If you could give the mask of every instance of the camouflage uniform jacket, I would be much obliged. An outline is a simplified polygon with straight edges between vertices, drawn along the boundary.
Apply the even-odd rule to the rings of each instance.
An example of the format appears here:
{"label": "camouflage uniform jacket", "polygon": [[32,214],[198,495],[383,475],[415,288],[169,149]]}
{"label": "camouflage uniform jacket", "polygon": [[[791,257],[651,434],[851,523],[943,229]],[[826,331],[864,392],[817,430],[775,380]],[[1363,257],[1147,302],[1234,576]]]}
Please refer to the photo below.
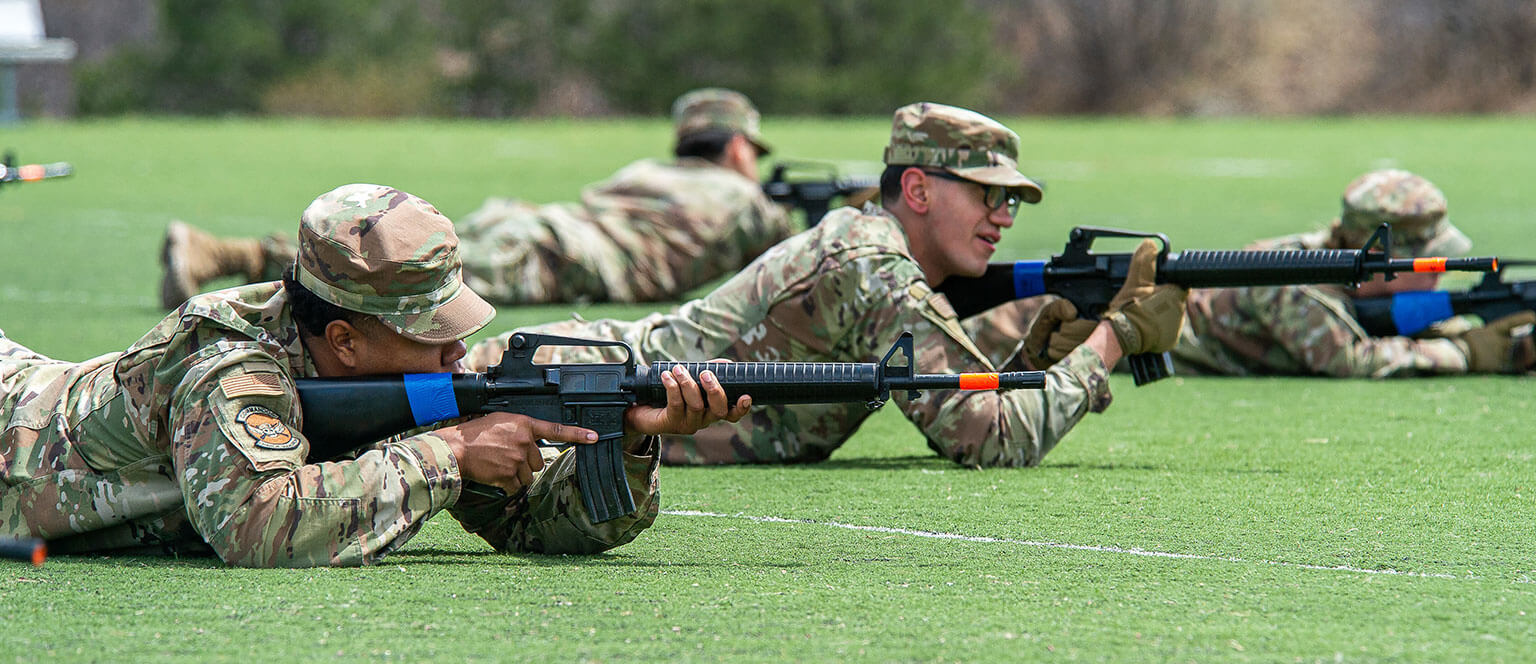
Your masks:
{"label": "camouflage uniform jacket", "polygon": [[[667,314],[656,314],[635,322],[574,320],[540,327],[536,331],[625,340],[643,361],[724,358],[739,361],[877,362],[903,330],[914,333],[918,372],[940,373],[994,370],[992,362],[963,330],[947,300],[928,286],[897,219],[872,206],[834,210],[817,226],[777,245],[708,295]],[[933,450],[966,466],[1026,466],[1038,463],[1087,411],[1102,411],[1110,402],[1106,368],[1097,354],[1083,346],[1048,371],[1048,389],[993,392],[929,391],[910,401],[904,393],[891,395],[900,409],[923,432]],[[821,460],[848,439],[869,414],[863,404],[758,407],[738,424],[718,423],[691,437],[664,437],[664,461],[671,463],[756,463]],[[467,360],[472,367],[498,361],[508,334],[476,345]]]}
{"label": "camouflage uniform jacket", "polygon": [[579,203],[532,204],[510,199],[491,199],[458,223],[467,281],[474,290],[493,301],[506,304],[587,300],[632,302],[674,299],[686,291],[737,269],[793,232],[789,212],[766,197],[759,183],[702,158],[680,158],[675,164],[643,159],[624,168],[608,180],[585,188]]}
{"label": "camouflage uniform jacket", "polygon": [[632,457],[627,465],[632,486],[651,488],[635,499],[641,510],[634,516],[595,526],[587,522],[571,477],[573,462],[565,457],[548,466],[528,492],[498,502],[464,493],[458,465],[443,438],[428,432],[366,447],[351,460],[306,464],[308,447],[293,381],[316,373],[303,347],[280,284],[265,282],[192,297],[127,350],[76,363],[50,360],[0,336],[0,463],[0,534],[43,537],[58,551],[146,550],[205,553],[210,549],[229,564],[248,566],[352,565],[369,563],[407,541],[427,519],[444,508],[499,549],[587,553],[630,540],[655,518],[655,458]]}
{"label": "camouflage uniform jacket", "polygon": [[[1355,320],[1353,304],[1344,287],[1335,285],[1313,285],[1192,290],[1187,305],[1187,322],[1172,353],[1179,373],[1226,375],[1318,375],[1338,377],[1386,377],[1438,373],[1465,373],[1468,368],[1466,355],[1450,340],[1368,336]],[[1248,250],[1288,250],[1325,248],[1327,231],[1270,239],[1248,246]]]}

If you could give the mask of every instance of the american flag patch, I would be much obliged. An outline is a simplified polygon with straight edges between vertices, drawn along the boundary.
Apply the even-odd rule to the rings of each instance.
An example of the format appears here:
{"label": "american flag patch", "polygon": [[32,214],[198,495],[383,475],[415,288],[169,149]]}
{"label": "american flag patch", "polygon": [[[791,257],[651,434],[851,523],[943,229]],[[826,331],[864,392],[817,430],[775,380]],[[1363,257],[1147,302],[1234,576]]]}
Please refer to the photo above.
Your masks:
{"label": "american flag patch", "polygon": [[280,396],[284,394],[279,375],[275,373],[248,373],[236,376],[228,376],[219,380],[220,386],[226,398],[233,398],[259,395]]}

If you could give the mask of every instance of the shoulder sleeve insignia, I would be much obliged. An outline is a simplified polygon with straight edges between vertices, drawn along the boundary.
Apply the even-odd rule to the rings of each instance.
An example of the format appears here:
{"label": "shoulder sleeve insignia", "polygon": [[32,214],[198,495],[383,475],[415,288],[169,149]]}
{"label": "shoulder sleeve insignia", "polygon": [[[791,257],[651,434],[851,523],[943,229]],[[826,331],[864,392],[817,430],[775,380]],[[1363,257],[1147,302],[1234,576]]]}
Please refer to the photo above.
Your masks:
{"label": "shoulder sleeve insignia", "polygon": [[249,396],[281,396],[285,394],[279,375],[275,373],[265,372],[253,372],[226,376],[219,380],[219,384],[226,398],[232,399]]}
{"label": "shoulder sleeve insignia", "polygon": [[300,443],[298,439],[272,410],[262,406],[251,405],[245,407],[238,412],[235,421],[244,426],[246,432],[252,437],[257,447],[272,450],[289,450],[297,448]]}

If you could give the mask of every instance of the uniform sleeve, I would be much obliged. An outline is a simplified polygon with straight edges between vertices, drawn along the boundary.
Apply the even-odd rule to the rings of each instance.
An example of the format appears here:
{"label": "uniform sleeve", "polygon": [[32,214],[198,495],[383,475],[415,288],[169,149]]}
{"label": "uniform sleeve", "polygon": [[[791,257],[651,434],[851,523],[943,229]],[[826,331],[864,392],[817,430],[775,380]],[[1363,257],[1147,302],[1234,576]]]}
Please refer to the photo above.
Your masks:
{"label": "uniform sleeve", "polygon": [[254,567],[289,567],[368,564],[404,543],[426,520],[458,499],[461,483],[458,465],[442,438],[427,433],[373,446],[350,461],[305,464],[309,444],[300,431],[294,388],[286,374],[267,361],[224,357],[193,366],[172,396],[169,412],[173,467],[193,526],[227,564]]}
{"label": "uniform sleeve", "polygon": [[470,488],[449,511],[468,531],[478,535],[498,551],[555,554],[589,554],[598,553],[630,542],[653,523],[659,511],[657,438],[649,436],[639,454],[624,453],[625,473],[636,508],[632,514],[599,524],[593,523],[586,509],[575,473],[575,454],[570,450],[560,451],[546,450],[546,466],[535,477],[528,489],[514,496],[486,493]]}
{"label": "uniform sleeve", "polygon": [[1026,366],[1021,356],[1023,340],[1041,307],[1053,300],[1057,296],[1042,296],[1015,300],[962,320],[962,327],[991,362],[1002,371],[1026,370]]}
{"label": "uniform sleeve", "polygon": [[[973,467],[1037,465],[1088,411],[1099,412],[1109,405],[1108,368],[1094,351],[1083,346],[1046,372],[1048,382],[1044,390],[982,391],[936,390],[909,400],[905,393],[892,396],[907,417],[923,432],[931,447],[954,462]],[[931,291],[910,259],[886,259],[861,260],[843,270],[827,273],[812,295],[812,306],[856,315],[843,338],[850,347],[848,353],[878,358],[904,329],[915,334],[916,369],[922,373],[993,372],[993,365],[962,328],[946,298]]]}
{"label": "uniform sleeve", "polygon": [[1247,288],[1249,302],[1244,304],[1255,321],[1269,331],[1269,335],[1283,352],[1290,354],[1303,369],[1313,374],[1337,377],[1365,377],[1378,378],[1432,374],[1460,374],[1468,371],[1466,354],[1451,340],[1442,338],[1372,337],[1366,334],[1355,321],[1345,302],[1318,292],[1310,287]]}

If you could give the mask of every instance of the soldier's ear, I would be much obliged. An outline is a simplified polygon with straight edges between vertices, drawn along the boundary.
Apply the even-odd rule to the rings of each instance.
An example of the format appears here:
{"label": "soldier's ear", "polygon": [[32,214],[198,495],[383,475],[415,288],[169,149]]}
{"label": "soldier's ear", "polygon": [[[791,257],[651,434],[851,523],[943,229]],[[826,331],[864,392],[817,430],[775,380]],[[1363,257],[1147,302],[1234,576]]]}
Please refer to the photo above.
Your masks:
{"label": "soldier's ear", "polygon": [[929,208],[929,199],[930,193],[927,188],[928,176],[920,169],[913,167],[905,170],[900,178],[903,203],[912,211],[919,214],[925,214]]}
{"label": "soldier's ear", "polygon": [[336,319],[327,324],[323,335],[324,341],[331,354],[348,369],[355,369],[359,366],[360,356],[361,333],[355,326],[344,320]]}

